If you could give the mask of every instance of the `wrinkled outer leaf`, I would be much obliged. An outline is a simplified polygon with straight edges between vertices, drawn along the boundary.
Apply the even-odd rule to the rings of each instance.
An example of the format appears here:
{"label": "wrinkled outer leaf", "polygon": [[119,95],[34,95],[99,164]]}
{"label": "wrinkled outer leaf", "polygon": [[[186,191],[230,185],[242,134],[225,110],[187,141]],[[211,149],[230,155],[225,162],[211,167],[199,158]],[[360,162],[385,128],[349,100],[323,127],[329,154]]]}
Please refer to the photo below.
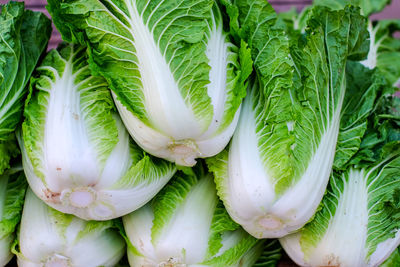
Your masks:
{"label": "wrinkled outer leaf", "polygon": [[[391,19],[393,20],[380,20],[375,22],[369,21],[369,28],[370,40],[371,40],[368,58],[361,62],[366,66],[372,69],[373,68],[378,67],[382,72],[389,83],[395,86],[400,82],[400,40],[393,37],[393,33],[400,30],[400,20]],[[348,3],[356,6],[360,6],[362,12],[365,16],[369,16],[373,13],[378,13],[387,5],[392,1],[388,0],[315,0],[313,4],[327,6],[333,9],[343,9]]]}
{"label": "wrinkled outer leaf", "polygon": [[8,235],[12,234],[15,230],[18,223],[20,222],[22,209],[27,185],[26,179],[24,174],[21,170],[15,173],[11,173],[13,169],[11,169],[3,175],[0,179],[8,181],[7,182],[5,191],[5,195],[0,197],[3,199],[2,208],[2,212],[0,224],[0,237],[1,239]]}
{"label": "wrinkled outer leaf", "polygon": [[11,252],[13,244],[17,242],[16,238],[17,226],[20,223],[25,193],[27,186],[26,179],[21,166],[15,166],[4,172],[0,177],[0,265],[4,266],[9,262],[12,257],[12,253]]}
{"label": "wrinkled outer leaf", "polygon": [[10,155],[15,154],[14,144],[16,139],[12,136],[22,116],[24,99],[28,91],[26,86],[33,71],[42,53],[46,47],[52,30],[50,21],[43,13],[24,10],[24,4],[19,2],[11,2],[1,7],[0,22],[0,145],[1,149],[0,160],[0,174],[9,166]]}
{"label": "wrinkled outer leaf", "polygon": [[340,130],[338,138],[338,143],[333,167],[340,170],[347,162],[358,150],[360,146],[362,138],[367,128],[367,122],[366,118],[375,110],[378,100],[376,98],[394,92],[394,88],[388,85],[381,72],[376,69],[372,70],[368,69],[358,62],[348,62],[346,69],[347,88],[344,103],[347,103],[343,109],[341,121]]}

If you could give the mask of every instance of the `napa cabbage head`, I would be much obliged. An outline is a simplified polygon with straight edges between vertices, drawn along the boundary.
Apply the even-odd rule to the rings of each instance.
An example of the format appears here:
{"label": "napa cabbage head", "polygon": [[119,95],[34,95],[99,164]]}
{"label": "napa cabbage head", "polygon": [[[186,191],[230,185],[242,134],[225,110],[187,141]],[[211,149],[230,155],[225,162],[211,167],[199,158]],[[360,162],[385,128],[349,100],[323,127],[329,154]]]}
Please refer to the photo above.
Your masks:
{"label": "napa cabbage head", "polygon": [[152,157],[143,152],[132,140],[123,125],[116,111],[106,82],[103,78],[91,76],[88,65],[85,48],[75,45],[63,44],[56,50],[50,51],[36,71],[31,82],[31,91],[25,109],[25,120],[22,126],[22,133],[19,139],[26,176],[31,187],[38,197],[54,208],[62,212],[72,214],[85,219],[106,220],[124,215],[142,206],[154,196],[171,178],[176,169],[172,163]]}
{"label": "napa cabbage head", "polygon": [[245,81],[252,71],[250,56],[245,46],[234,46],[225,30],[222,16],[217,4],[212,0],[189,1],[153,0],[127,1],[73,0],[61,1],[49,1],[48,9],[64,39],[88,45],[90,52],[90,66],[93,73],[104,76],[110,85],[115,102],[124,123],[134,140],[147,152],[181,165],[192,166],[196,163],[195,159],[213,156],[221,151],[228,143],[236,126],[242,100],[246,93]]}
{"label": "napa cabbage head", "polygon": [[155,197],[151,203],[132,213],[123,217],[124,227],[129,241],[128,250],[128,257],[130,266],[251,266],[259,257],[265,247],[270,252],[264,255],[264,262],[274,262],[274,257],[280,257],[279,247],[259,241],[245,232],[238,224],[232,221],[217,196],[212,174],[206,174],[199,164],[193,169],[185,169],[177,173],[167,186]]}
{"label": "napa cabbage head", "polygon": [[247,42],[251,51],[256,73],[251,80],[247,95],[242,108],[240,119],[229,148],[207,162],[211,170],[215,173],[218,192],[232,218],[254,236],[260,238],[280,237],[299,229],[308,222],[315,212],[324,194],[332,167],[340,167],[356,152],[366,129],[366,119],[368,114],[373,111],[375,99],[379,86],[362,86],[353,88],[347,84],[346,73],[346,64],[349,58],[358,60],[367,54],[368,48],[366,22],[357,9],[350,7],[336,12],[324,7],[315,7],[310,11],[304,36],[299,34],[297,42],[287,37],[283,23],[277,23],[277,17],[271,6],[263,1],[226,1],[233,29],[237,29],[237,35]]}
{"label": "napa cabbage head", "polygon": [[[290,257],[301,266],[378,266],[387,259],[400,244],[400,120],[400,100],[388,96],[386,101],[381,101],[382,107],[377,109],[375,114],[369,120],[369,127],[363,139],[360,149],[349,162],[344,170],[332,172],[328,188],[320,207],[313,220],[298,232],[284,237],[280,239],[281,244]],[[396,254],[392,260],[396,261]]]}
{"label": "napa cabbage head", "polygon": [[20,2],[11,2],[4,5],[0,5],[0,174],[9,167],[10,159],[18,154],[18,150],[14,133],[22,118],[24,100],[28,92],[27,84],[34,69],[39,60],[42,53],[46,48],[52,30],[50,20],[42,13],[29,10],[24,10],[24,3]]}
{"label": "napa cabbage head", "polygon": [[65,214],[51,208],[42,201],[29,189],[26,195],[20,228],[18,238],[17,246],[13,252],[17,255],[18,266],[112,266],[116,265],[125,253],[126,245],[123,238],[119,233],[117,223],[111,220],[102,222],[96,221],[86,221],[69,214]]}

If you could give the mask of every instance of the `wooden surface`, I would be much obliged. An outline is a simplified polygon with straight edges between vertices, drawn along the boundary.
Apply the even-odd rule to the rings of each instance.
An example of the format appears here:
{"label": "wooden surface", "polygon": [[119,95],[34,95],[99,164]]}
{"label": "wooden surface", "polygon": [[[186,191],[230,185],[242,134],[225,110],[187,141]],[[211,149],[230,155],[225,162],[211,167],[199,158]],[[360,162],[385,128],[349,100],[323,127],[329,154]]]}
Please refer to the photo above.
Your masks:
{"label": "wooden surface", "polygon": [[[277,12],[281,12],[286,11],[293,7],[300,11],[304,6],[311,4],[313,2],[310,0],[270,0],[269,4],[270,2]],[[389,19],[400,19],[400,0],[392,0],[391,5],[387,6],[381,13],[372,15],[374,19],[380,19],[384,18]],[[48,12],[45,8],[46,0],[25,0],[26,7],[32,10],[44,12],[45,14],[49,16]],[[61,37],[59,33],[54,29],[49,45],[49,49],[54,48],[61,42]],[[281,267],[291,267],[298,266],[289,259],[287,255],[283,255],[282,259],[278,266]],[[4,4],[8,2],[7,0],[0,0],[0,4]],[[396,33],[396,37],[400,38],[400,33]]]}

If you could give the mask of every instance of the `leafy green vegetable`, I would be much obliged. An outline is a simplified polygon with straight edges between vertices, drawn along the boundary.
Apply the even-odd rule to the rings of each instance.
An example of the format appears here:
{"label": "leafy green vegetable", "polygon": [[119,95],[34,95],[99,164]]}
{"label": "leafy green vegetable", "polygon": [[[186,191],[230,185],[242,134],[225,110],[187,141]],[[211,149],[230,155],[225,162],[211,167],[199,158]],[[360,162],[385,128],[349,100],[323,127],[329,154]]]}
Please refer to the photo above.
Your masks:
{"label": "leafy green vegetable", "polygon": [[[259,238],[280,237],[297,230],[307,223],[315,212],[324,194],[333,164],[339,168],[348,161],[357,150],[367,126],[366,119],[375,106],[375,97],[381,88],[379,84],[371,86],[358,85],[348,90],[346,75],[346,66],[348,59],[359,60],[366,56],[368,48],[366,21],[356,8],[348,7],[344,10],[334,11],[318,6],[310,10],[304,35],[291,36],[290,41],[285,32],[286,27],[277,17],[271,6],[262,1],[226,1],[227,10],[231,19],[231,30],[247,42],[251,51],[256,73],[252,78],[248,93],[243,106],[237,129],[233,137],[229,150],[207,161],[210,169],[215,174],[218,192],[232,218],[254,236]],[[334,162],[336,150],[340,153]]]}
{"label": "leafy green vegetable", "polygon": [[176,170],[174,164],[147,155],[132,141],[117,114],[106,82],[103,78],[91,76],[84,47],[63,44],[56,50],[50,51],[36,71],[32,79],[31,90],[25,109],[25,120],[22,127],[22,138],[19,139],[22,152],[24,169],[33,191],[50,206],[60,211],[78,216],[85,219],[107,220],[124,215],[140,207],[150,200],[168,181]]}
{"label": "leafy green vegetable", "polygon": [[326,265],[345,266],[378,266],[393,252],[400,243],[400,120],[400,116],[391,112],[393,108],[398,110],[400,106],[398,101],[390,97],[383,96],[375,114],[370,118],[368,131],[363,139],[360,149],[348,163],[345,170],[332,173],[330,183],[321,205],[321,209],[317,212],[313,220],[297,233],[279,239],[285,250],[294,261],[301,265],[322,266]]}
{"label": "leafy green vegetable", "polygon": [[[367,59],[366,59],[361,63],[371,69],[377,67],[381,70],[385,77],[394,87],[400,83],[400,40],[393,36],[393,33],[400,30],[400,20],[398,19],[373,21],[371,18],[368,22],[368,29],[370,36],[370,47]],[[315,0],[313,5],[319,5],[328,6],[334,9],[340,9],[349,4],[360,6],[362,14],[369,16],[382,10],[386,5],[390,3],[390,0]]]}
{"label": "leafy green vegetable", "polygon": [[65,40],[88,45],[91,69],[94,74],[104,76],[110,85],[116,105],[128,130],[136,142],[147,152],[185,166],[194,166],[196,158],[213,156],[221,151],[229,142],[237,123],[241,102],[246,93],[245,81],[252,71],[250,55],[246,47],[233,45],[224,29],[221,12],[213,0],[188,1],[153,1],[147,0],[133,1],[67,0],[63,1],[49,0],[48,9]]}
{"label": "leafy green vegetable", "polygon": [[15,237],[16,228],[20,221],[25,194],[27,186],[26,180],[21,167],[16,166],[3,173],[0,177],[0,264],[4,266],[12,259],[11,247]]}
{"label": "leafy green vegetable", "polygon": [[11,2],[4,5],[0,5],[1,10],[0,13],[0,174],[9,167],[9,160],[18,153],[14,133],[18,124],[20,123],[22,116],[24,100],[27,94],[28,90],[26,86],[35,67],[42,53],[46,48],[51,32],[51,22],[43,13],[24,10],[24,4],[20,2]]}

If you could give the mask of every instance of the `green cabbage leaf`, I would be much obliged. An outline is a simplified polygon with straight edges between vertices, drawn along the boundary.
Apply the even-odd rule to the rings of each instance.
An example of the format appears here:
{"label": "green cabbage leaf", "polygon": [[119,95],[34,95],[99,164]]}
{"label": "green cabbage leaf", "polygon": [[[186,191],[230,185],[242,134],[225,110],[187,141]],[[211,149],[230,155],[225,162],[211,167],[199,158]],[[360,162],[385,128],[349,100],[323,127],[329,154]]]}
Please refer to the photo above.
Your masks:
{"label": "green cabbage leaf", "polygon": [[14,133],[19,123],[21,122],[24,104],[24,100],[28,92],[27,84],[34,69],[39,60],[42,53],[46,48],[52,30],[50,20],[42,13],[29,10],[24,10],[24,4],[20,2],[11,2],[4,5],[0,5],[0,175],[6,169],[10,167],[9,163],[11,158],[18,154]]}

